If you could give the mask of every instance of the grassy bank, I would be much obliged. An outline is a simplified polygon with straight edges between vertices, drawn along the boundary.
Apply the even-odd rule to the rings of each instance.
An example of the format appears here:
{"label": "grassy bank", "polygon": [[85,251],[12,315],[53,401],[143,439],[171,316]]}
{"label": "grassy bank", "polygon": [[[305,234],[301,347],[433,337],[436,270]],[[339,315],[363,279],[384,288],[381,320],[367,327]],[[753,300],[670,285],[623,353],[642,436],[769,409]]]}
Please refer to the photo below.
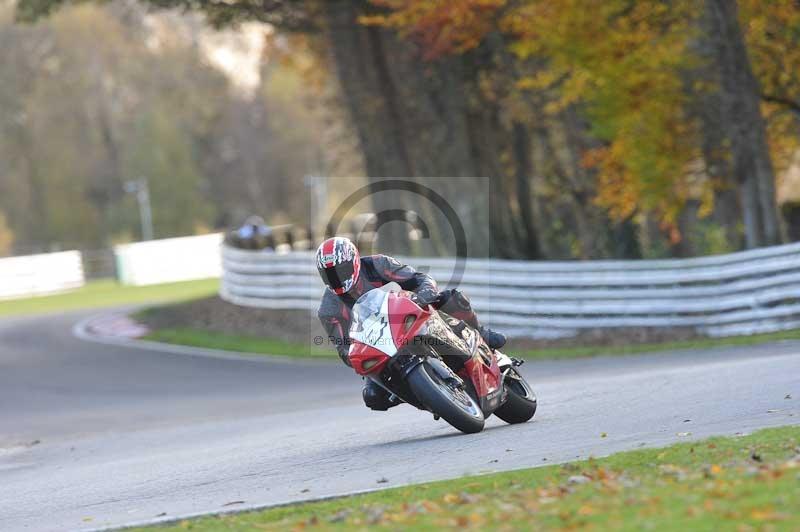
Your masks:
{"label": "grassy bank", "polygon": [[684,350],[699,350],[720,347],[749,346],[784,340],[800,340],[800,329],[747,336],[740,336],[720,338],[702,338],[689,340],[655,343],[635,344],[609,347],[605,346],[555,347],[533,350],[524,350],[516,352],[526,359],[544,358],[551,359],[577,358],[604,355],[625,355]]}
{"label": "grassy bank", "polygon": [[157,330],[150,333],[144,339],[168,343],[262,355],[274,355],[294,357],[335,357],[335,350],[323,347],[319,347],[311,344],[307,345],[277,339],[217,333],[208,331],[182,328]]}
{"label": "grassy bank", "polygon": [[182,301],[210,295],[218,291],[219,279],[203,280],[144,286],[123,286],[112,280],[93,281],[81,288],[65,293],[47,296],[0,301],[0,316],[27,315],[123,305],[136,304],[161,303],[171,301]]}
{"label": "grassy bank", "polygon": [[417,530],[445,529],[508,530],[555,529],[642,530],[800,530],[800,426],[764,430],[745,437],[718,438],[657,449],[621,453],[601,459],[426,484],[315,503],[300,504],[261,511],[186,521],[170,526],[168,530],[228,531],[233,530],[342,530],[374,528]]}
{"label": "grassy bank", "polygon": [[[220,333],[188,328],[169,328],[153,331],[146,339],[170,343],[266,355],[276,355],[302,357],[334,356],[335,352],[332,347],[312,345],[313,338],[306,344],[261,337]],[[702,339],[687,341],[632,345],[615,347],[550,347],[536,350],[526,349],[521,350],[510,347],[504,352],[530,360],[539,359],[563,359],[587,357],[602,355],[624,355],[693,349],[706,349],[716,347],[753,345],[782,340],[800,340],[800,329],[782,332],[749,336],[713,339]]]}

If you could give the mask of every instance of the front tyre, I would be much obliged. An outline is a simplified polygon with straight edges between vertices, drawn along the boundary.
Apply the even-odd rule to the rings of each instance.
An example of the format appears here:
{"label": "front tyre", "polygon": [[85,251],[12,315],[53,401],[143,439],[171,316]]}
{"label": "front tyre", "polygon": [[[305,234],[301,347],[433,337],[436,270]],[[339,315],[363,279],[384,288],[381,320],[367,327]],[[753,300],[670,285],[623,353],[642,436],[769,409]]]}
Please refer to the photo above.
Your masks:
{"label": "front tyre", "polygon": [[407,380],[412,391],[419,400],[435,414],[446,420],[452,426],[465,433],[478,433],[484,428],[484,416],[479,406],[473,398],[468,394],[463,385],[457,385],[442,378],[424,361],[411,371]]}
{"label": "front tyre", "polygon": [[531,419],[535,414],[537,407],[537,399],[533,391],[523,377],[519,374],[515,368],[511,368],[504,381],[504,385],[507,391],[507,399],[494,413],[497,417],[510,424],[524,423]]}

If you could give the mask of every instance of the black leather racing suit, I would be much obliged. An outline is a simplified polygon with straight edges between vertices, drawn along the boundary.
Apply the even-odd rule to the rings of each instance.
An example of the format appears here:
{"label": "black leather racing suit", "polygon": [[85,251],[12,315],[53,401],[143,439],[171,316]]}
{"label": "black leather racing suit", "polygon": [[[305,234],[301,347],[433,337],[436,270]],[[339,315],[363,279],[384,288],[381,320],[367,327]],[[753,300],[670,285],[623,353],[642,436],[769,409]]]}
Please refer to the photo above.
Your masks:
{"label": "black leather racing suit", "polygon": [[[477,319],[467,298],[457,290],[453,289],[440,293],[434,280],[428,275],[385,255],[374,255],[361,257],[361,267],[358,281],[350,291],[340,296],[326,288],[318,312],[318,316],[327,334],[329,342],[334,345],[340,357],[345,364],[350,365],[348,354],[350,341],[349,332],[352,315],[352,309],[357,299],[367,291],[394,282],[398,283],[402,289],[414,292],[425,302],[437,301],[437,307],[451,315],[468,323],[474,327],[478,327]],[[364,400],[368,407],[377,410],[385,410],[391,406],[388,394],[384,389],[367,379],[363,390]]]}

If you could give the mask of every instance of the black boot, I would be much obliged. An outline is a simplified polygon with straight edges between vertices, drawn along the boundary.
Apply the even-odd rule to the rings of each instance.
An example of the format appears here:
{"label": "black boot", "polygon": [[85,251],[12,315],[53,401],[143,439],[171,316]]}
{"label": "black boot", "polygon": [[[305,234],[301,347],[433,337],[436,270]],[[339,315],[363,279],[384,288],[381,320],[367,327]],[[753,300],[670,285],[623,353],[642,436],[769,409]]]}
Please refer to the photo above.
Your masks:
{"label": "black boot", "polygon": [[481,326],[478,330],[484,340],[488,346],[492,349],[498,349],[502,347],[506,342],[506,338],[503,334],[493,331],[487,327]]}
{"label": "black boot", "polygon": [[366,379],[364,387],[362,391],[362,395],[366,406],[372,410],[385,411],[394,406],[400,404],[399,400],[373,381]]}

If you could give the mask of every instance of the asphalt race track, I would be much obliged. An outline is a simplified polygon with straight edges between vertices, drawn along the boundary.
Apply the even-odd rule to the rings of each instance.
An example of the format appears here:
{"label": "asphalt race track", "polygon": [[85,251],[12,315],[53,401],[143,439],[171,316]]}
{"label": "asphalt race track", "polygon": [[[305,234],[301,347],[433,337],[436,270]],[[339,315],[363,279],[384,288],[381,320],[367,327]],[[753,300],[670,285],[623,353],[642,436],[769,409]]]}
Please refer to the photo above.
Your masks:
{"label": "asphalt race track", "polygon": [[539,412],[531,423],[510,427],[492,417],[482,434],[466,436],[406,405],[385,413],[370,412],[361,405],[359,378],[340,363],[222,359],[88,342],[74,337],[71,328],[87,313],[0,321],[0,530],[78,530],[109,527],[335,495],[484,472],[527,467],[719,434],[745,433],[756,428],[800,423],[800,343],[778,343],[765,346],[648,356],[599,358],[583,361],[528,363],[522,368],[539,396]]}

